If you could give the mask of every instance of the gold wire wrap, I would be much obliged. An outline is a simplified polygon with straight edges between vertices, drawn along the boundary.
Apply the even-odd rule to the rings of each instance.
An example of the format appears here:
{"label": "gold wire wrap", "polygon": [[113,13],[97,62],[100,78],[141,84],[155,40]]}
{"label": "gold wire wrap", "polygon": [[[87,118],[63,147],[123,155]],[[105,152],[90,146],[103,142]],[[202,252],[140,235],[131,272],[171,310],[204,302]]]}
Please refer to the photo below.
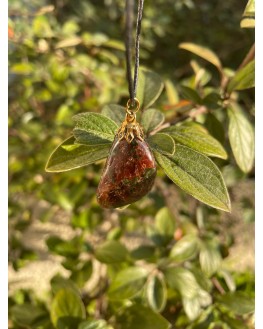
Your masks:
{"label": "gold wire wrap", "polygon": [[138,122],[136,120],[136,114],[139,110],[140,105],[139,101],[135,97],[135,107],[131,107],[131,99],[128,100],[126,110],[126,114],[125,119],[117,132],[117,136],[119,140],[121,140],[125,138],[128,143],[131,143],[135,137],[136,137],[142,141],[144,138],[144,134],[142,128]]}

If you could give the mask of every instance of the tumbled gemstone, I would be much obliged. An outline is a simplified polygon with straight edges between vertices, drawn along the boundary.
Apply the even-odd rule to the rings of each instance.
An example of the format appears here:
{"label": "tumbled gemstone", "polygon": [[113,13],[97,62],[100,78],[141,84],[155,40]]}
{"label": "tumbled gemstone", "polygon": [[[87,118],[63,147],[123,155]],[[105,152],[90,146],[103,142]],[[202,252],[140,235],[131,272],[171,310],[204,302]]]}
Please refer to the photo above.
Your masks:
{"label": "tumbled gemstone", "polygon": [[152,153],[147,143],[146,142],[135,137],[133,141],[129,144],[125,139],[119,140],[115,138],[105,165],[103,172],[97,191],[97,199],[99,204],[104,208],[116,208],[125,206],[140,199],[150,191],[153,185],[156,174],[156,164]]}

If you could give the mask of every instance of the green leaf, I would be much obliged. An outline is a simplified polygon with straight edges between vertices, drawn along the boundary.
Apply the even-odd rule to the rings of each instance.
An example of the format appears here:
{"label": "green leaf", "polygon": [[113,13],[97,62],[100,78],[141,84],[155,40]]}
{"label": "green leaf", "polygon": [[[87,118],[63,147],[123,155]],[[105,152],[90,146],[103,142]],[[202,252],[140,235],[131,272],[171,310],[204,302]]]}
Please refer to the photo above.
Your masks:
{"label": "green leaf", "polygon": [[49,250],[59,255],[67,257],[77,257],[80,251],[78,245],[73,242],[75,242],[74,240],[68,241],[64,240],[57,236],[50,236],[46,241],[47,247],[48,245]]}
{"label": "green leaf", "polygon": [[10,70],[12,73],[16,74],[27,75],[33,73],[35,69],[33,64],[24,62],[26,63],[20,62],[22,63],[17,63],[12,66]]}
{"label": "green leaf", "polygon": [[229,124],[228,131],[230,144],[236,161],[241,170],[246,173],[250,171],[253,167],[254,161],[255,151],[254,130],[252,125],[247,118],[244,113],[240,106],[236,104],[232,104],[232,106],[228,108]]}
{"label": "green leaf", "polygon": [[145,111],[142,113],[141,124],[146,135],[147,134],[157,128],[164,122],[165,118],[163,113],[157,110],[153,109],[149,109]]}
{"label": "green leaf", "polygon": [[173,267],[165,270],[165,272],[164,272],[167,284],[173,289],[177,290],[180,294],[182,297],[190,299],[195,297],[198,296],[198,292],[200,288],[201,289],[191,271],[182,267]]}
{"label": "green leaf", "polygon": [[222,176],[219,170],[211,160],[205,156],[187,147],[178,144],[176,147],[176,153],[172,156],[166,156],[154,151],[156,160],[163,169],[169,178],[182,189],[197,199],[215,208],[230,212],[230,202],[227,190]]}
{"label": "green leaf", "polygon": [[202,101],[198,93],[193,89],[189,87],[185,86],[181,86],[181,90],[183,98],[191,101],[192,103],[197,104],[201,104],[202,102]]}
{"label": "green leaf", "polygon": [[85,113],[81,113],[73,116],[73,121],[76,123],[73,133],[78,143],[90,145],[95,143],[99,144],[103,144],[108,143],[113,141],[116,132],[118,128],[117,124],[109,118],[103,115],[98,113],[87,112]]}
{"label": "green leaf", "polygon": [[221,255],[217,248],[211,243],[203,243],[200,250],[199,259],[201,268],[204,273],[209,277],[215,273],[220,267],[222,259]]}
{"label": "green leaf", "polygon": [[55,49],[65,48],[68,47],[73,47],[79,45],[81,42],[82,44],[82,38],[81,38],[77,36],[72,36],[60,41],[56,44]]}
{"label": "green leaf", "polygon": [[204,124],[210,134],[211,135],[222,144],[225,142],[225,130],[222,124],[217,118],[216,116],[210,113],[209,112],[206,116],[205,122]]}
{"label": "green leaf", "polygon": [[184,310],[188,318],[192,321],[196,319],[200,314],[202,309],[200,304],[198,298],[194,297],[196,298],[183,298],[183,304]]}
{"label": "green leaf", "polygon": [[102,110],[101,114],[109,118],[113,121],[119,126],[121,125],[125,118],[125,107],[121,106],[117,104],[109,104],[105,106],[104,106]]}
{"label": "green leaf", "polygon": [[70,137],[61,143],[53,152],[47,162],[45,170],[48,172],[61,172],[70,170],[84,166],[90,164],[107,157],[110,148],[110,144],[100,145],[89,145],[74,144],[75,140],[75,137]]}
{"label": "green leaf", "polygon": [[74,329],[78,328],[78,326],[82,321],[82,319],[78,317],[66,316],[61,316],[57,321],[56,329]]}
{"label": "green leaf", "polygon": [[138,88],[137,93],[137,97],[140,102],[141,108],[144,109],[148,108],[157,100],[161,93],[163,89],[164,85],[160,77],[160,76],[153,72],[145,70],[140,70],[139,73]]}
{"label": "green leaf", "polygon": [[92,262],[90,261],[86,261],[81,268],[74,270],[73,270],[71,275],[70,278],[73,281],[78,285],[78,287],[82,288],[86,283],[89,279],[91,277],[93,268],[92,266]]}
{"label": "green leaf", "polygon": [[108,293],[109,298],[113,300],[118,300],[129,299],[133,297],[139,293],[142,289],[145,284],[148,275],[148,271],[141,267],[129,267],[119,272],[111,284]]}
{"label": "green leaf", "polygon": [[165,83],[165,88],[169,104],[177,104],[179,101],[180,100],[179,97],[177,90],[171,80],[166,80]]}
{"label": "green leaf", "polygon": [[247,4],[243,14],[242,17],[241,24],[240,24],[242,28],[255,28],[255,1],[253,0],[249,0]]}
{"label": "green leaf", "polygon": [[33,324],[39,319],[48,314],[47,313],[44,309],[40,308],[42,307],[36,306],[28,303],[24,303],[26,304],[12,306],[10,310],[12,318],[15,322],[21,326],[32,327]]}
{"label": "green leaf", "polygon": [[128,252],[125,246],[119,242],[114,240],[110,240],[105,242],[97,248],[95,252],[95,256],[100,262],[108,264],[117,263],[123,262],[127,260]]}
{"label": "green leaf", "polygon": [[155,227],[158,234],[164,242],[165,243],[167,243],[173,238],[175,230],[175,220],[167,207],[164,207],[160,209],[156,215],[155,220]]}
{"label": "green leaf", "polygon": [[227,159],[227,154],[222,145],[215,139],[204,130],[200,130],[198,127],[194,126],[181,125],[179,126],[172,126],[165,129],[161,131],[169,134],[175,141],[188,147],[196,151],[209,156],[218,157],[223,159]]}
{"label": "green leaf", "polygon": [[116,324],[116,329],[167,329],[171,328],[170,323],[163,317],[159,314],[155,312],[150,308],[142,305],[132,305],[124,310],[120,315],[117,315]]}
{"label": "green leaf", "polygon": [[150,307],[155,311],[160,312],[163,310],[166,304],[167,294],[167,289],[164,281],[162,277],[156,275],[151,277],[147,283],[146,288],[147,299]]}
{"label": "green leaf", "polygon": [[191,258],[196,255],[197,251],[198,244],[198,240],[196,236],[191,234],[188,235],[186,235],[181,239],[177,242],[175,244],[171,250],[170,253],[169,257],[173,259],[173,261],[178,262],[182,262],[187,260]]}
{"label": "green leaf", "polygon": [[221,295],[217,296],[217,302],[221,303],[222,304],[231,311],[235,313],[235,314],[239,314],[241,315],[249,313],[254,312],[255,308],[255,303],[254,298],[250,297],[246,293],[237,291],[238,292],[230,292],[223,295]]}
{"label": "green leaf", "polygon": [[155,253],[155,247],[150,245],[142,245],[137,248],[132,250],[131,252],[131,256],[132,258],[137,260],[144,259],[146,260],[150,258],[154,257]]}
{"label": "green leaf", "polygon": [[151,147],[153,149],[163,154],[169,155],[173,155],[175,152],[176,146],[174,140],[168,134],[162,133],[157,133],[154,135],[148,137],[150,138],[147,138],[147,141]]}
{"label": "green leaf", "polygon": [[57,321],[58,323],[59,318],[68,317],[81,318],[85,319],[85,308],[83,303],[78,295],[71,289],[62,289],[57,292],[52,302],[50,311],[51,313],[51,318],[54,325],[55,326],[57,326]]}
{"label": "green leaf", "polygon": [[112,328],[105,322],[107,321],[101,320],[88,320],[79,324],[78,329],[108,329]]}
{"label": "green leaf", "polygon": [[70,279],[66,279],[58,275],[57,275],[53,277],[50,282],[53,294],[56,294],[59,290],[64,289],[68,290],[70,289],[74,291],[74,292],[78,294],[79,292],[78,288],[77,287],[74,282],[73,283]]}
{"label": "green leaf", "polygon": [[181,43],[179,46],[179,48],[187,50],[199,56],[212,64],[218,68],[220,72],[222,69],[222,65],[219,58],[218,57],[214,52],[207,48],[203,46],[198,45],[193,43]]}
{"label": "green leaf", "polygon": [[230,81],[227,88],[227,92],[230,93],[235,90],[240,90],[252,88],[255,86],[255,60],[252,60],[245,66],[239,70],[238,70],[234,76]]}

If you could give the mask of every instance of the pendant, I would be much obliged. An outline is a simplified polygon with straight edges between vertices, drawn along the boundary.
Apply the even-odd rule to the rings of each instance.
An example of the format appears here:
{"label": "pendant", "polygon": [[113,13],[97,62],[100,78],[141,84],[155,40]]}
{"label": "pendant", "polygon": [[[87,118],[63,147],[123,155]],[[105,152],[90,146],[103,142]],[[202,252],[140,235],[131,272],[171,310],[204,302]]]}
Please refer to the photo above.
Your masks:
{"label": "pendant", "polygon": [[154,183],[157,171],[154,157],[148,145],[143,138],[143,131],[136,119],[135,112],[130,110],[127,103],[126,117],[117,133],[104,168],[103,172],[97,191],[97,199],[99,204],[104,208],[116,208],[125,206],[140,199],[150,191]]}

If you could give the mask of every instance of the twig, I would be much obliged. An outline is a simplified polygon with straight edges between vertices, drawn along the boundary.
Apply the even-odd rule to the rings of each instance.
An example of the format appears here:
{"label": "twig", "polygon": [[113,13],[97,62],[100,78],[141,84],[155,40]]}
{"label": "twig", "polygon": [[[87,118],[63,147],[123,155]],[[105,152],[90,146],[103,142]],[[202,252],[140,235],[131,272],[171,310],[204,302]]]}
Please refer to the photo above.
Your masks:
{"label": "twig", "polygon": [[244,67],[251,61],[255,58],[255,42],[250,49],[246,56],[240,65],[237,70],[238,71]]}
{"label": "twig", "polygon": [[220,283],[217,279],[218,278],[213,277],[211,280],[213,284],[216,288],[222,295],[225,294],[225,291],[223,287],[222,287]]}

